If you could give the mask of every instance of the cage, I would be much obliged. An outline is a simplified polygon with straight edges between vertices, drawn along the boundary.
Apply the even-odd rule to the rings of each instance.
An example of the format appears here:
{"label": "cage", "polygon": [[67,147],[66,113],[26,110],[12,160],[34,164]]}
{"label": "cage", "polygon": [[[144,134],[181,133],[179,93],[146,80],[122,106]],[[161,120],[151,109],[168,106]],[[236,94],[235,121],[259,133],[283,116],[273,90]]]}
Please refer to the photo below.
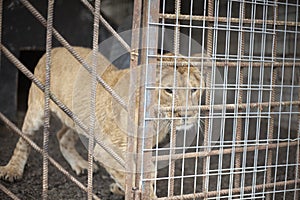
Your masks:
{"label": "cage", "polygon": [[[103,192],[95,193],[102,182],[92,170],[93,156],[109,154],[112,161],[124,175],[125,187],[117,186],[124,190],[125,199],[299,199],[300,119],[299,79],[300,75],[298,46],[299,2],[295,0],[279,1],[260,0],[255,1],[237,0],[224,1],[214,0],[156,0],[132,1],[133,13],[121,23],[118,34],[100,14],[101,1],[80,1],[93,15],[93,49],[90,54],[92,62],[87,64],[53,26],[53,0],[48,1],[47,21],[27,0],[19,0],[46,28],[46,44],[48,77],[51,59],[50,50],[53,45],[50,38],[54,37],[82,64],[82,69],[90,79],[90,83],[78,89],[82,96],[88,96],[96,92],[96,81],[112,95],[112,112],[115,117],[115,122],[126,135],[126,150],[120,154],[112,145],[101,141],[97,136],[98,132],[95,111],[96,97],[91,96],[86,103],[85,115],[67,107],[49,91],[50,85],[42,85],[13,54],[6,43],[10,42],[2,39],[1,46],[2,54],[45,92],[45,123],[43,148],[38,147],[17,128],[1,111],[0,116],[1,120],[14,131],[26,139],[34,149],[41,153],[43,158],[42,189],[39,193],[44,199],[58,198],[52,190],[60,185],[51,185],[48,169],[48,161],[55,166],[82,190],[89,199],[111,199],[124,197],[107,196]],[[48,152],[49,116],[47,105],[50,99],[72,118],[86,137],[83,141],[88,151],[89,165],[86,186],[78,180],[47,154],[42,152]],[[113,87],[109,86],[96,73],[95,55],[107,47],[110,52],[101,52],[115,65],[126,72]],[[4,182],[0,182],[1,190],[15,200],[21,194],[14,194],[15,188]],[[114,36],[103,41],[99,41],[99,20]],[[1,22],[6,20],[5,13],[1,12]],[[102,149],[95,155],[94,145]],[[1,10],[6,8],[1,0]],[[91,116],[83,120],[86,113]]]}

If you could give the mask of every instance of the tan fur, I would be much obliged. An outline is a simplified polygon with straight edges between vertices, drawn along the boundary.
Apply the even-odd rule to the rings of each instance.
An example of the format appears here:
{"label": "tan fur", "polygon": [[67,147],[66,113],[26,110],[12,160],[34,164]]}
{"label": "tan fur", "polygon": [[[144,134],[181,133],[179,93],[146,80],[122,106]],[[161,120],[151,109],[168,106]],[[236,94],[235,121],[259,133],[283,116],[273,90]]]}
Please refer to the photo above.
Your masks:
{"label": "tan fur", "polygon": [[[90,106],[79,102],[74,106],[75,99],[82,96],[83,103],[85,97],[89,100],[86,94],[82,95],[83,90],[77,89],[77,85],[84,87],[90,80],[79,73],[82,68],[78,61],[73,58],[67,50],[63,48],[54,48],[52,52],[51,79],[51,92],[55,94],[60,100],[70,108],[75,109],[82,118],[88,117],[89,112],[85,110]],[[167,66],[162,69],[161,75],[158,68],[157,81],[156,85],[163,88],[155,91],[160,100],[160,107],[172,106],[172,99],[175,94],[177,106],[185,106],[198,105],[201,97],[200,90],[204,85],[200,86],[201,78],[198,68],[191,66],[188,70],[187,66],[178,67],[176,74],[177,86],[183,88],[175,91],[171,88],[174,82],[174,70],[173,66]],[[127,122],[127,115],[121,115],[121,107],[118,107],[112,97],[98,83],[97,90],[97,96],[96,111],[97,123],[101,129],[96,131],[100,138],[124,159],[126,155],[127,137],[126,133],[119,123]],[[51,111],[56,114],[63,124],[63,126],[57,134],[61,151],[73,170],[78,174],[83,173],[88,167],[88,163],[78,153],[75,148],[76,141],[78,137],[76,132],[81,132],[72,120],[51,101],[50,106]],[[23,125],[22,130],[28,136],[33,137],[35,131],[39,129],[43,124],[44,94],[33,83],[29,93],[28,108]],[[8,164],[0,168],[0,177],[9,181],[13,181],[21,178],[24,170],[30,150],[29,146],[21,137],[17,144],[12,157]],[[121,193],[125,188],[125,176],[124,169],[106,152],[96,144],[94,151],[95,158],[110,174],[117,183],[110,186],[111,190],[116,193]],[[124,76],[129,74],[129,69],[119,70],[111,64],[100,54],[98,54],[98,72],[100,71],[104,80],[112,87],[116,85],[120,79],[124,79],[129,85],[129,79]],[[179,118],[173,121],[178,129],[184,129],[188,125],[196,123],[198,112],[182,110],[174,112],[173,116]],[[45,82],[45,56],[43,56],[37,65],[35,70],[35,74],[41,82]],[[160,125],[159,141],[163,139],[170,129],[170,120],[165,120],[166,122]],[[75,49],[81,56],[89,61],[90,49],[76,47]],[[163,112],[162,116],[172,117],[172,112]],[[185,87],[194,87],[198,90],[183,89]],[[123,97],[128,100],[128,93],[124,92]],[[94,164],[94,171],[98,167]],[[125,91],[129,87],[125,85]],[[163,60],[172,60],[172,58]]]}

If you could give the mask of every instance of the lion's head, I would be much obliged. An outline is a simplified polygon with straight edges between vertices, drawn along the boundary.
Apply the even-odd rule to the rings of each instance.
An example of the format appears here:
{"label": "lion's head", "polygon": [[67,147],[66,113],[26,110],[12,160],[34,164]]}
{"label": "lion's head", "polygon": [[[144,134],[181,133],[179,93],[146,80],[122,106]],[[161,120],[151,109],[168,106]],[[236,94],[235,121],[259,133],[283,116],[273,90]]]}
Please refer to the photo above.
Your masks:
{"label": "lion's head", "polygon": [[[158,60],[159,69],[157,71],[157,78],[156,82],[159,89],[157,93],[158,98],[158,104],[160,108],[171,108],[164,111],[165,112],[160,112],[161,118],[165,119],[165,123],[167,123],[169,127],[173,122],[176,127],[176,130],[188,130],[196,124],[199,118],[199,109],[188,109],[192,106],[198,106],[201,102],[201,98],[204,92],[205,88],[205,84],[204,79],[200,72],[199,68],[194,66],[185,59],[181,57],[177,58],[176,61],[173,54],[168,53],[163,56],[163,58]],[[181,110],[176,108],[181,107]],[[166,63],[162,65],[159,63]]]}

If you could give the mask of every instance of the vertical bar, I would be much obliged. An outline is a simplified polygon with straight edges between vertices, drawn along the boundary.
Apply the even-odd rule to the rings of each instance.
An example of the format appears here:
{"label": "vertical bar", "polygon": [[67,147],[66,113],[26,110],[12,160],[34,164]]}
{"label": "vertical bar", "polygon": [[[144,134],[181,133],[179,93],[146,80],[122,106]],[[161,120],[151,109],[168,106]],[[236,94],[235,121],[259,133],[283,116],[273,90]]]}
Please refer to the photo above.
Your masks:
{"label": "vertical bar", "polygon": [[[156,55],[157,53],[158,30],[156,26],[150,24],[159,22],[159,10],[160,0],[148,0],[144,1],[143,20],[142,47],[141,63],[143,67],[142,69],[141,84],[141,89],[139,113],[139,125],[143,128],[141,132],[142,136],[138,135],[137,147],[138,157],[137,170],[142,174],[136,177],[136,183],[138,184],[141,191],[141,199],[146,200],[150,199],[152,195],[151,192],[151,182],[149,179],[152,178],[151,167],[152,167],[151,163],[152,153],[151,151],[145,152],[142,150],[152,148],[153,130],[151,126],[151,122],[145,120],[146,117],[150,117],[152,113],[146,112],[147,106],[155,104],[155,96],[152,90],[147,88],[147,86],[152,86],[156,81],[156,67],[157,62],[156,58],[148,58],[148,54]],[[145,182],[144,179],[147,179]]]}
{"label": "vertical bar", "polygon": [[136,94],[138,94],[140,89],[140,88],[135,86],[140,81],[138,78],[139,75],[136,69],[138,65],[139,43],[141,16],[142,1],[138,0],[134,1],[133,17],[132,24],[131,50],[130,71],[130,77],[129,94],[135,94],[131,100],[128,106],[128,128],[127,151],[128,152],[126,160],[127,165],[125,183],[126,183],[125,192],[125,199],[128,200],[135,199],[137,195],[138,190],[136,190],[137,184],[133,182],[135,180],[133,175],[137,176],[137,172],[135,168],[134,160],[133,156],[136,151],[135,140],[138,131],[135,126],[132,126],[131,121],[136,122],[137,119],[134,117],[136,116],[135,112],[139,105],[136,105]]}
{"label": "vertical bar", "polygon": [[[203,56],[204,54],[204,50],[206,38],[205,40],[206,23],[206,19],[204,18],[203,18],[202,23],[202,41],[201,46],[202,44],[202,48],[201,50]],[[197,156],[195,160],[195,164],[194,169],[195,167],[194,174],[194,187],[193,191],[195,194],[197,189],[197,185],[198,165],[199,164],[198,162],[199,158]],[[199,152],[198,148],[199,146],[200,131],[200,127],[201,125],[202,126],[200,117],[201,111],[200,106],[198,111],[199,113],[198,117],[199,117],[198,125],[199,124],[197,133],[196,146],[196,152]],[[210,82],[208,82],[208,80],[210,76],[210,70],[207,70],[207,76],[205,79],[205,80],[207,91],[206,90],[207,95],[210,95],[209,90],[210,86]],[[206,16],[207,10],[206,8],[207,0],[204,0],[203,3],[204,10],[203,11],[203,16]],[[201,76],[204,77],[204,70],[203,63],[204,58],[202,58],[201,61]],[[211,55],[211,47],[210,48],[210,50],[207,50],[207,54],[208,57],[212,56]],[[205,119],[204,122],[205,127],[204,128],[204,135],[206,132],[206,126],[205,124],[207,119]],[[210,41],[210,44],[208,43],[206,44],[207,48],[212,45]],[[204,112],[204,115],[207,115],[208,112]],[[202,177],[202,179],[203,184],[205,180]],[[208,33],[212,30],[208,29]],[[202,190],[204,187],[202,183],[202,185]],[[199,103],[200,105],[201,103],[201,99]],[[205,164],[203,160],[202,164]],[[202,127],[201,126],[201,131],[202,131]],[[203,172],[204,174],[204,170],[202,170]],[[212,39],[210,39],[211,42]],[[202,83],[203,82],[199,83],[202,84]]]}
{"label": "vertical bar", "polygon": [[[213,41],[213,29],[209,28],[213,26],[212,22],[208,22],[208,28],[209,26],[207,33],[207,52],[208,56],[212,57]],[[207,84],[207,90],[206,94],[205,105],[209,105],[211,101],[211,94],[212,90],[211,85],[211,70],[208,70],[206,77],[205,83]],[[206,119],[205,117],[204,130],[204,142],[203,140],[204,151],[208,151],[208,147],[209,129],[209,124],[211,119],[207,117]],[[208,192],[208,185],[206,185],[206,181],[207,177],[205,174],[207,173],[206,169],[207,161],[207,157],[203,157],[203,176],[204,175],[202,179],[202,191],[204,192]],[[207,14],[208,12],[208,17],[213,17],[214,4],[214,0],[208,0],[208,9]],[[204,199],[208,198],[205,195]],[[206,113],[207,116],[210,113]]]}
{"label": "vertical bar", "polygon": [[[240,12],[239,17],[240,15],[239,26],[239,33],[238,54],[238,58],[236,75],[239,77],[236,77],[237,85],[238,87],[243,84],[243,80],[244,76],[243,69],[241,66],[241,62],[244,55],[244,38],[243,21],[245,17],[245,2],[241,2],[243,3],[240,3]],[[241,181],[240,176],[241,158],[241,154],[237,152],[235,160],[235,176],[234,187],[239,189]],[[235,112],[237,116],[236,127],[236,144],[239,145],[241,140],[242,130],[242,119],[239,115],[240,109],[236,109]],[[237,105],[242,104],[243,90],[239,88],[237,88],[237,92],[235,96],[235,97],[239,99],[236,100]]]}
{"label": "vertical bar", "polygon": [[[245,112],[245,118],[244,143],[243,156],[241,170],[242,170],[241,175],[241,179],[240,188],[244,188],[245,186],[245,181],[247,166],[247,155],[248,151],[247,150],[249,134],[249,131],[251,131],[250,122],[250,116],[251,111],[250,106],[247,106]],[[255,35],[254,31],[256,26],[255,20],[256,16],[256,5],[254,2],[251,6],[251,25],[250,23],[251,30],[249,38],[249,58],[253,58],[254,54],[255,39]],[[251,98],[253,94],[252,92],[252,88],[253,68],[253,60],[251,59],[249,62],[247,78],[247,88],[251,88],[250,89],[246,91],[246,100],[245,100],[248,105],[251,103]],[[243,197],[245,191],[241,190],[241,192],[240,196]],[[255,185],[253,181],[252,182],[252,188],[255,189]],[[257,123],[258,121],[260,119],[257,119]]]}
{"label": "vertical bar", "polygon": [[[265,77],[265,61],[266,45],[267,27],[266,20],[267,22],[268,16],[268,5],[263,5],[263,20],[265,23],[262,24],[262,31],[261,42],[262,40],[261,49],[260,51],[262,64],[260,67],[259,82],[258,100],[258,104],[263,102],[263,90]],[[255,148],[254,155],[254,169],[252,181],[252,192],[251,196],[253,199],[257,195],[256,192],[257,180],[259,180],[257,177],[258,166],[258,162],[259,158],[258,159],[259,152],[257,148]],[[256,138],[256,143],[259,143],[260,133],[262,121],[261,114],[262,116],[262,109],[258,107],[257,108],[258,117],[256,124],[256,133],[255,140]]]}
{"label": "vertical bar", "polygon": [[[277,85],[277,87],[280,91],[278,93],[279,102],[281,103],[283,101],[284,87],[285,69],[285,65],[287,53],[286,51],[288,47],[287,46],[287,34],[288,10],[288,4],[285,4],[284,18],[284,22],[283,41],[282,56],[281,61],[282,59],[282,64],[280,74],[281,76],[279,82],[281,83]],[[283,116],[282,112],[284,111],[281,104],[280,103],[278,111],[277,130],[276,144],[277,144],[275,160],[275,168],[273,178],[274,176],[273,184],[274,182],[273,191],[273,200],[277,199],[276,198],[276,189],[277,175],[279,175],[278,171],[279,165],[281,162],[279,159],[279,149],[280,151],[279,144],[279,140],[281,136],[281,125],[284,123],[281,121],[281,117]]]}
{"label": "vertical bar", "polygon": [[[175,58],[179,55],[180,43],[180,26],[179,28],[180,23],[178,18],[180,14],[181,10],[181,0],[175,0],[175,12],[176,18],[174,36],[174,51],[175,59],[173,87],[175,88],[172,101],[172,105],[173,109],[177,106],[176,89],[177,84],[176,71],[176,64],[177,58]],[[172,121],[172,125],[170,137],[170,144],[171,152],[170,150],[169,171],[168,192],[168,197],[172,197],[174,194],[174,185],[175,165],[175,160],[171,160],[171,155],[175,154],[176,140],[176,126],[173,120]],[[172,118],[171,116],[172,120],[174,116],[174,112],[172,112]]]}
{"label": "vertical bar", "polygon": [[100,0],[96,0],[95,3],[94,21],[93,32],[93,50],[91,72],[91,86],[90,113],[90,123],[89,132],[88,153],[88,164],[89,162],[88,171],[88,183],[87,190],[88,188],[87,196],[88,200],[92,200],[93,196],[93,160],[94,142],[96,114],[95,112],[96,110],[96,100],[97,74],[97,70],[96,72],[97,66],[98,43],[99,33],[99,29],[100,7]]}
{"label": "vertical bar", "polygon": [[225,161],[223,153],[224,147],[225,132],[226,118],[226,105],[228,93],[228,85],[227,87],[228,81],[228,65],[226,64],[230,59],[230,48],[231,44],[230,37],[231,33],[230,29],[231,23],[232,7],[232,3],[231,1],[227,3],[227,14],[226,25],[225,48],[224,57],[225,61],[224,72],[224,82],[222,96],[223,94],[222,104],[223,108],[222,109],[221,130],[220,135],[220,152],[221,152],[219,156],[218,170],[217,191],[217,197],[221,198],[220,197],[221,195],[222,183],[222,177],[223,161]]}
{"label": "vertical bar", "polygon": [[[295,175],[295,186],[294,199],[299,199],[299,184],[296,180],[300,179],[299,178],[300,172],[299,162],[300,164],[300,143],[298,139],[297,144],[296,160]],[[292,67],[296,68],[297,49],[297,44],[298,44],[297,40],[298,32],[298,26],[296,26],[295,29],[295,39],[294,54],[294,58],[293,63],[294,61],[294,66]],[[298,113],[299,111],[298,118],[298,123],[297,138],[300,138],[300,105],[298,105]],[[296,93],[298,92],[298,100],[300,100],[300,82],[299,77],[295,77],[299,84],[298,87],[298,91],[296,91]],[[298,22],[298,18],[299,14],[298,13],[299,11],[298,6],[296,8],[296,22]],[[299,65],[297,70],[300,72]],[[297,0],[297,5],[298,5],[299,1]]]}
{"label": "vertical bar", "polygon": [[[273,19],[274,23],[274,32],[272,44],[272,60],[274,61],[276,60],[277,52],[277,33],[276,29],[277,27],[276,23],[278,18],[278,11],[277,0],[273,3],[275,4],[274,9],[274,15]],[[277,76],[277,68],[274,69],[274,67],[272,64],[271,73],[272,77],[271,78],[271,85],[272,89],[270,93],[270,102],[275,102],[275,97],[276,93],[275,88]],[[272,153],[272,149],[266,149],[268,155],[267,156],[267,183],[265,184],[270,184],[272,181],[272,169],[271,167],[273,158]],[[268,129],[268,137],[267,135],[268,143],[272,143],[272,141],[269,141],[273,139],[274,129],[274,115],[275,114],[271,114]],[[266,200],[270,200],[271,198],[271,194],[267,192],[266,199]],[[269,113],[273,113],[273,109],[269,106]]]}
{"label": "vertical bar", "polygon": [[[297,148],[296,159],[295,176],[295,190],[296,190],[294,194],[294,199],[299,199],[299,192],[300,184],[297,180],[299,179],[300,175],[300,169],[299,165],[300,161],[300,142],[298,139],[297,144]],[[298,105],[298,113],[299,111],[298,118],[298,123],[297,138],[300,138],[300,105]],[[298,76],[298,83],[299,81],[298,90],[298,100],[300,100],[300,81]],[[298,70],[299,72],[299,69]]]}
{"label": "vertical bar", "polygon": [[[160,121],[160,117],[162,116],[158,115],[158,121],[156,131],[155,146],[155,161],[154,170],[155,170],[154,174],[155,179],[154,184],[154,191],[156,194],[157,188],[157,179],[159,164],[158,158],[159,154],[159,132],[161,125]],[[161,38],[160,51],[159,55],[162,59],[164,52],[163,54],[164,47],[165,49],[164,43],[165,45],[165,20],[166,19],[162,18],[160,24],[161,22],[161,34],[159,37]],[[159,67],[157,67],[157,70],[159,70],[159,74],[158,77],[155,78],[160,80],[158,82],[157,84],[159,88],[160,87],[162,86],[162,72],[163,66],[162,62],[159,62]],[[162,91],[158,89],[157,111],[157,113],[161,113],[161,101]],[[161,10],[162,9],[161,13],[164,14],[165,14],[166,6],[166,0],[164,0],[161,2],[162,6]]]}
{"label": "vertical bar", "polygon": [[44,114],[45,118],[44,119],[43,143],[43,172],[42,191],[42,199],[44,200],[48,199],[48,147],[49,139],[50,117],[50,78],[51,56],[52,40],[53,18],[53,14],[54,0],[48,0],[47,22],[46,49],[46,58],[45,81],[44,102],[45,100]]}
{"label": "vertical bar", "polygon": [[[293,106],[292,103],[289,107],[288,126],[287,135],[288,133],[288,144],[286,154],[286,159],[285,174],[285,178],[284,182],[286,183],[290,178],[288,176],[289,173],[288,173],[290,165],[291,164],[288,163],[293,161],[293,159],[289,160],[289,159],[291,155],[290,148],[290,143],[291,135],[292,127],[291,129],[292,123]],[[295,39],[294,37],[293,62],[291,80],[290,96],[289,99],[291,103],[294,101],[294,92],[298,92],[294,90],[296,81],[296,68],[295,64],[297,56],[297,37],[298,27],[296,24],[295,29],[295,31],[293,31],[294,35]],[[298,6],[296,6],[295,21],[297,25],[298,23]],[[284,191],[283,199],[286,199],[287,188],[287,184],[285,184],[283,189]],[[295,180],[297,180],[297,175],[295,172]],[[294,160],[297,160],[297,156],[296,159]]]}
{"label": "vertical bar", "polygon": [[[190,5],[189,9],[190,9],[189,15],[190,13],[189,26],[189,34],[188,51],[187,55],[190,62],[190,58],[192,53],[192,33],[193,27],[192,29],[193,19],[192,21],[193,11],[194,1],[192,0],[190,1]],[[183,195],[184,193],[184,182],[186,165],[185,156],[183,155],[181,167],[181,176],[180,191],[180,195]],[[182,153],[184,154],[186,153],[187,143],[186,145],[187,137],[187,130],[184,130],[183,146],[183,150]],[[187,112],[188,100],[189,93],[187,89],[186,91],[185,98],[186,98],[185,107],[186,105],[185,112],[185,116],[187,116]],[[188,85],[190,78],[190,68],[191,66],[189,62],[188,64],[188,71],[186,83]],[[196,134],[199,135],[199,127],[198,130]],[[198,137],[196,137],[197,139],[196,146],[198,143]],[[200,80],[200,85],[202,85],[202,83]],[[199,102],[199,105],[201,105],[201,102]],[[200,116],[200,112],[199,111],[199,116]],[[200,121],[200,117],[199,118]]]}

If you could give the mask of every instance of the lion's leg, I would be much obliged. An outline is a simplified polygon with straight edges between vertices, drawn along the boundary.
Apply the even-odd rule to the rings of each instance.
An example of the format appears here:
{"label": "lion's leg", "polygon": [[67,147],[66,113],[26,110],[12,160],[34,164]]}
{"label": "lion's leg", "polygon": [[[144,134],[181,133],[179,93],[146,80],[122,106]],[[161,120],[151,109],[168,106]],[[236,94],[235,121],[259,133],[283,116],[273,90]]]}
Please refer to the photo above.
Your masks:
{"label": "lion's leg", "polygon": [[122,186],[124,187],[125,185],[125,175],[123,171],[119,171],[115,169],[110,167],[106,167],[106,169],[107,171],[116,182],[111,184],[110,185],[110,191],[114,194],[121,195],[125,195],[124,190],[125,188],[122,188]]}
{"label": "lion's leg", "polygon": [[[0,169],[0,178],[13,182],[15,180],[21,179],[23,174],[24,168],[30,153],[31,148],[29,144],[21,137],[16,145],[16,147],[10,160],[6,166],[1,166]],[[22,128],[22,132],[27,136],[33,139],[34,133],[36,131],[43,125],[43,109],[41,105],[37,104],[30,104],[28,110],[26,114]]]}
{"label": "lion's leg", "polygon": [[[76,144],[78,139],[78,134],[76,133],[71,129],[65,126],[63,126],[57,133],[57,137],[59,141],[60,150],[62,154],[67,161],[70,165],[72,169],[76,172],[77,175],[81,174],[88,170],[88,166],[89,166],[88,162],[80,156],[75,147]],[[93,167],[95,173],[98,169],[97,165],[94,162]]]}

